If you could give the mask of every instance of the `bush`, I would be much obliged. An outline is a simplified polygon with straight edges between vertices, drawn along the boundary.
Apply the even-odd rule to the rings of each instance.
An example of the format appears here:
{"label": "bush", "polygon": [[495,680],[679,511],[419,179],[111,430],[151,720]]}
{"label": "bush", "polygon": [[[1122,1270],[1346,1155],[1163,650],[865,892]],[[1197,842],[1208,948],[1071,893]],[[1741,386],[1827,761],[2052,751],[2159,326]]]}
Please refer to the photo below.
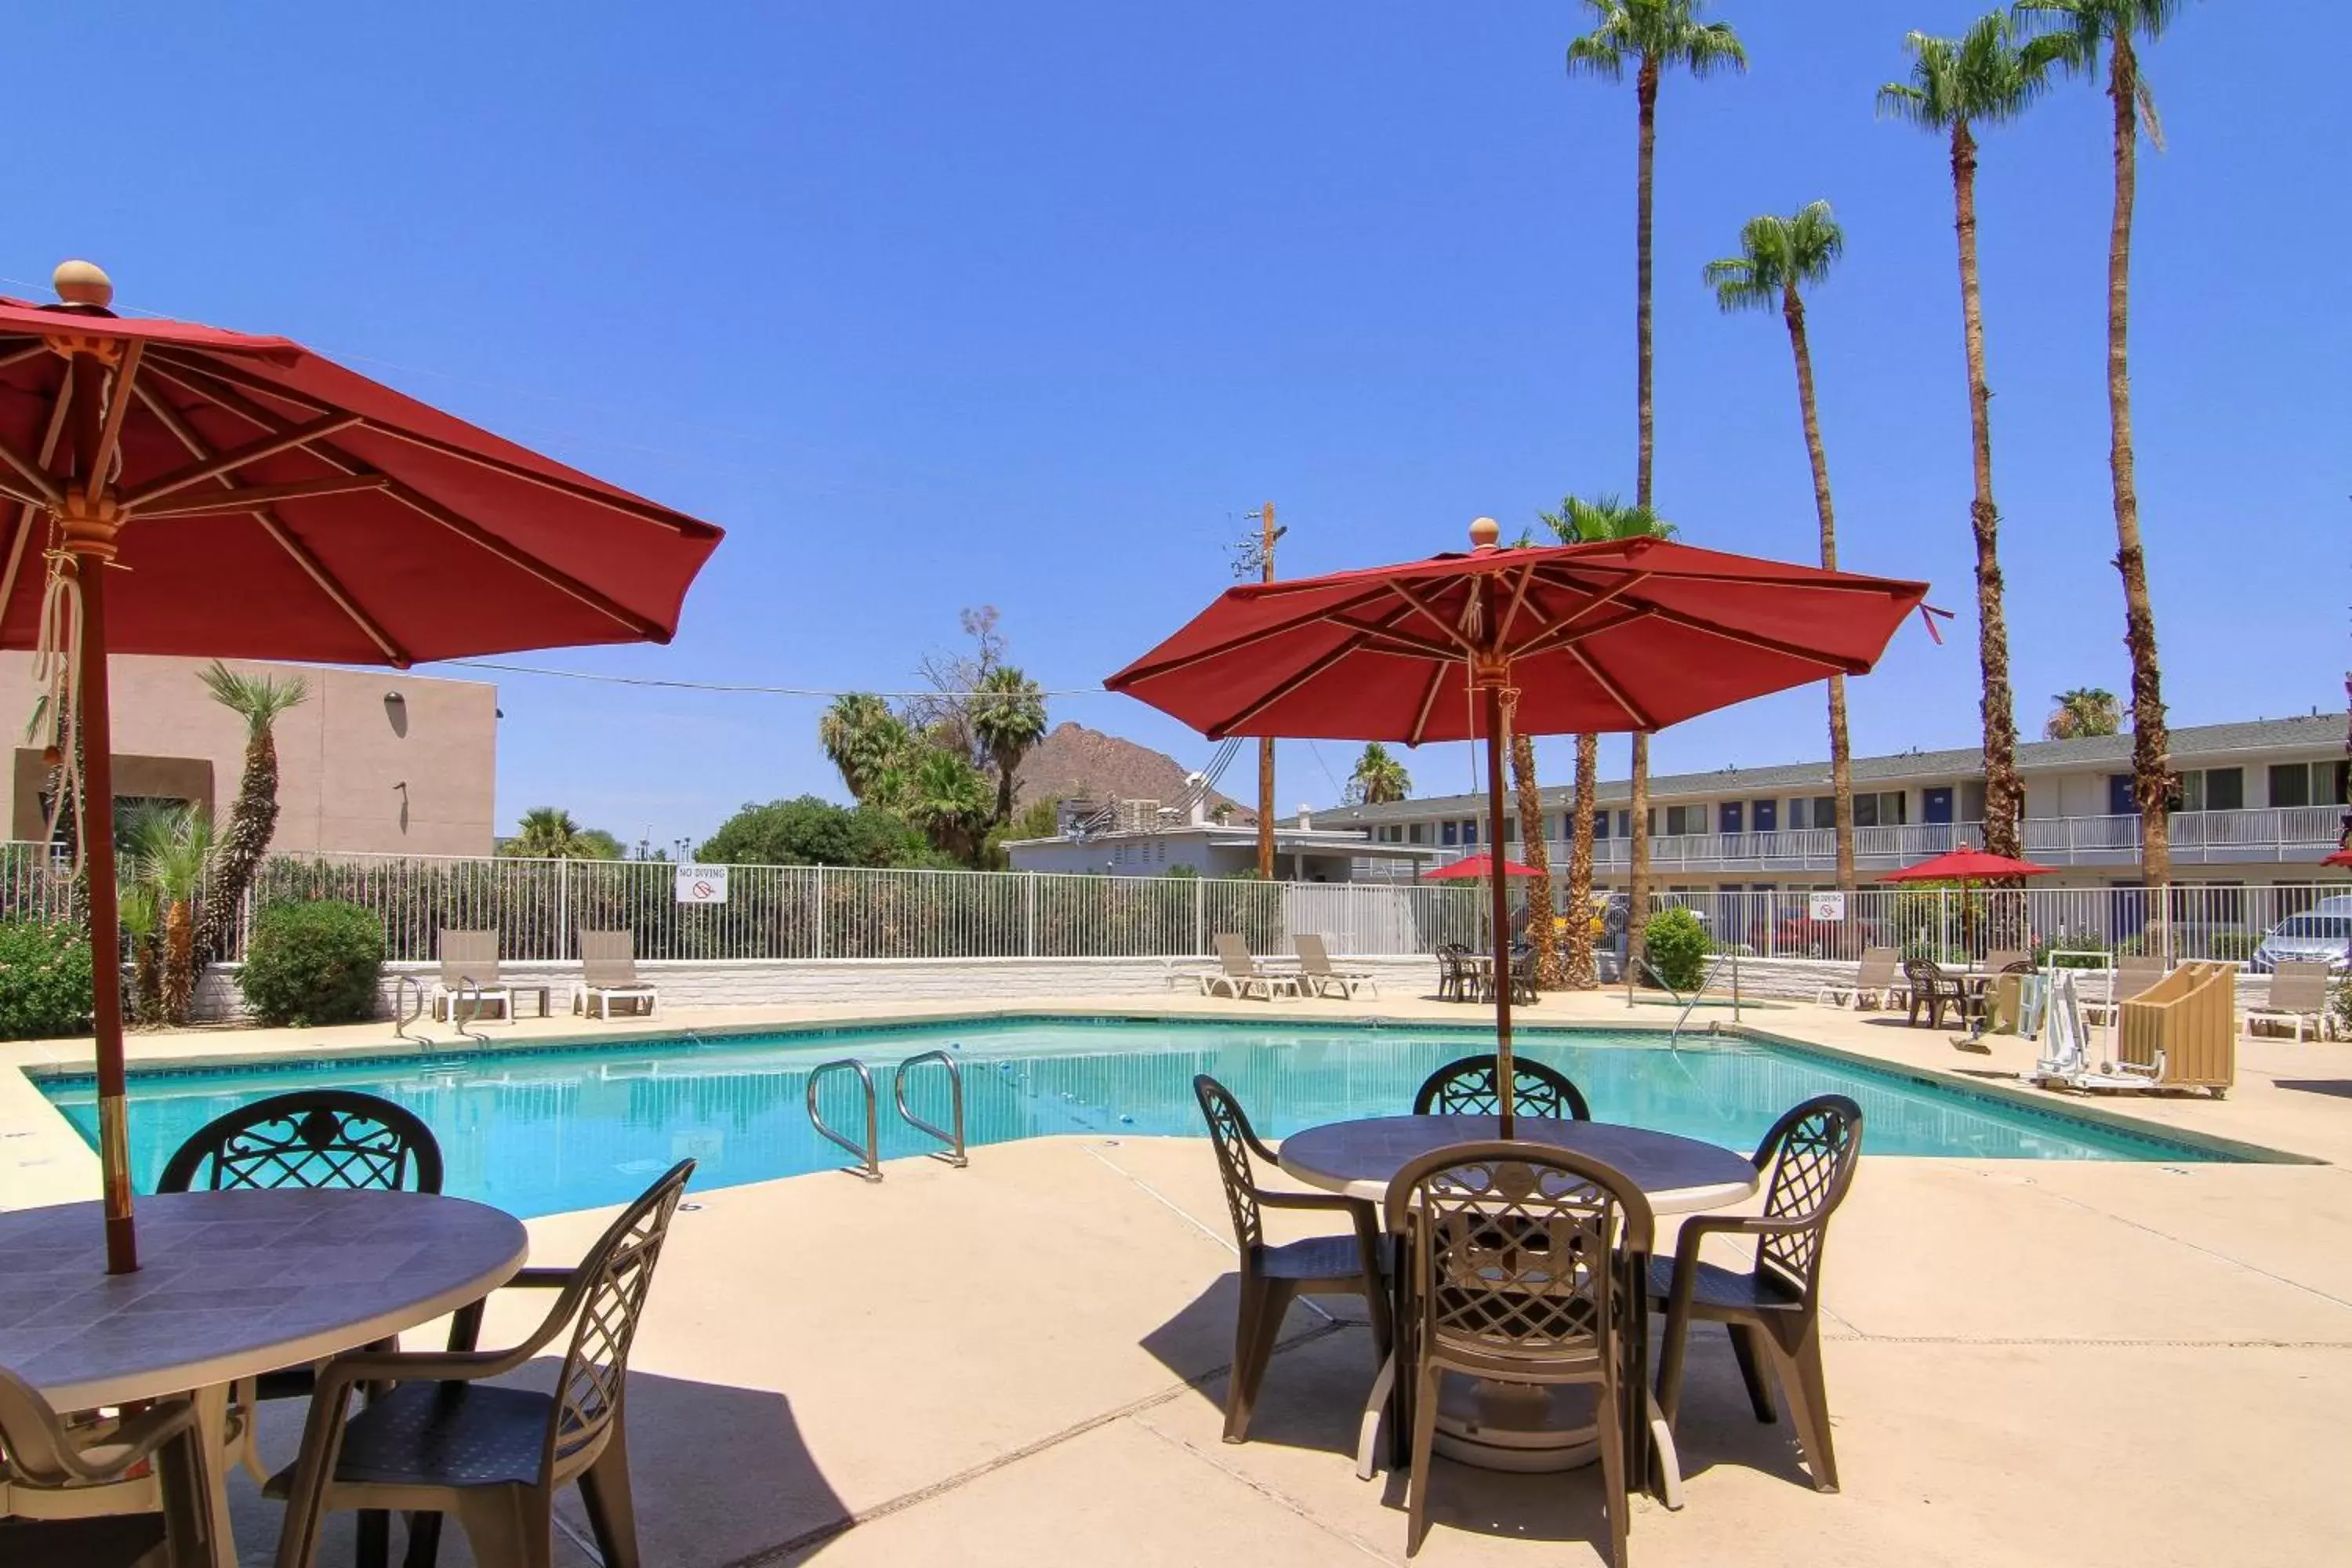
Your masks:
{"label": "bush", "polygon": [[275,904],[260,912],[249,941],[239,983],[249,1005],[263,1024],[311,1026],[356,1021],[374,1016],[384,946],[383,931],[373,916],[357,905],[333,900]]}
{"label": "bush", "polygon": [[1694,992],[1704,981],[1706,961],[1712,946],[1708,933],[1696,916],[1687,909],[1668,909],[1653,916],[1644,930],[1643,942],[1648,962],[1666,985],[1677,993]]}
{"label": "bush", "polygon": [[91,1031],[92,967],[89,943],[79,931],[67,925],[29,919],[0,921],[0,1040],[79,1036]]}

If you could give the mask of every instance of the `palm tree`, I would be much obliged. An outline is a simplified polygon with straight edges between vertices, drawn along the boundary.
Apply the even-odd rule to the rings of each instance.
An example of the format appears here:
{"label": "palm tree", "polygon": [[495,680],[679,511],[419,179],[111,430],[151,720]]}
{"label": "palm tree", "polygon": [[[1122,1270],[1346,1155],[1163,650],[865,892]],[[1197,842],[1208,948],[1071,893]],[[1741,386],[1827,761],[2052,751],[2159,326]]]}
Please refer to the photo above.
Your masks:
{"label": "palm tree", "polygon": [[499,846],[499,854],[509,858],[562,860],[619,859],[622,848],[616,837],[605,830],[582,827],[568,811],[551,805],[527,809],[519,820],[517,834]]}
{"label": "palm tree", "polygon": [[[1789,332],[1794,358],[1802,426],[1811,467],[1820,531],[1820,552],[1823,568],[1836,568],[1836,535],[1831,488],[1820,428],[1801,287],[1822,282],[1843,253],[1843,235],[1826,201],[1815,201],[1788,218],[1765,214],[1743,226],[1740,256],[1706,263],[1702,274],[1726,312],[1779,308]],[[1833,832],[1837,884],[1844,892],[1855,891],[1852,783],[1844,676],[1833,673],[1828,679],[1828,712],[1835,817]]]}
{"label": "palm tree", "polygon": [[1905,40],[1914,63],[1910,81],[1883,85],[1877,94],[1878,111],[1948,138],[1955,199],[1964,345],[1971,426],[1974,489],[1970,511],[1979,608],[1981,721],[1985,784],[1985,848],[1997,856],[2021,857],[2023,790],[2016,771],[2017,731],[1997,542],[1999,513],[1993,496],[1990,407],[1979,284],[1975,184],[1977,162],[1976,125],[2002,122],[2022,112],[2041,92],[2047,79],[2042,61],[2021,47],[2004,12],[1982,16],[1956,40],[1913,31]]}
{"label": "palm tree", "polygon": [[2026,47],[2031,57],[2085,75],[2095,70],[2103,46],[2107,55],[2107,86],[2113,113],[2114,205],[2110,238],[2107,301],[2107,362],[2111,434],[2110,469],[2118,547],[2116,562],[2124,588],[2127,649],[2131,658],[2134,792],[2140,816],[2142,881],[2156,888],[2169,882],[2168,735],[2156,637],[2138,519],[2130,415],[2127,343],[2129,267],[2138,133],[2143,125],[2159,151],[2163,139],[2151,93],[2138,68],[2137,42],[2154,42],[2184,8],[2184,0],[2018,0],[2020,18],[2048,29]]}
{"label": "palm tree", "polygon": [[2053,708],[2044,724],[2044,736],[2051,741],[2108,736],[2119,733],[2122,715],[2116,696],[2102,688],[2077,688],[2053,696]]}
{"label": "palm tree", "polygon": [[[1634,62],[1637,105],[1637,445],[1636,506],[1652,506],[1654,453],[1652,309],[1653,181],[1656,100],[1662,74],[1672,66],[1702,79],[1721,68],[1745,70],[1748,57],[1730,26],[1697,20],[1706,0],[1585,0],[1596,24],[1591,32],[1572,41],[1567,51],[1567,70],[1621,80],[1628,57]],[[1632,737],[1632,839],[1629,871],[1632,942],[1628,954],[1637,953],[1649,896],[1648,735],[1637,732]]]}
{"label": "palm tree", "polygon": [[909,824],[923,833],[936,849],[969,866],[976,862],[989,826],[993,804],[987,779],[963,757],[951,750],[934,749],[925,752],[888,783],[891,793],[901,801],[901,814]]}
{"label": "palm tree", "polygon": [[884,775],[900,762],[912,739],[907,725],[879,695],[855,691],[837,697],[820,718],[818,729],[821,747],[840,773],[845,786],[855,800],[865,803]]}
{"label": "palm tree", "polygon": [[273,838],[278,814],[278,765],[273,729],[278,717],[307,700],[307,686],[301,678],[241,674],[215,660],[198,673],[214,700],[247,721],[247,745],[237,795],[214,854],[202,926],[194,937],[197,963],[206,963],[224,953],[247,890]]}
{"label": "palm tree", "polygon": [[972,736],[997,778],[997,797],[992,826],[1010,822],[1013,815],[1016,769],[1025,753],[1045,737],[1048,720],[1041,689],[1015,667],[997,666],[981,679],[971,710]]}
{"label": "palm tree", "polygon": [[131,879],[124,880],[118,890],[119,925],[132,959],[133,975],[131,1004],[134,1022],[151,1026],[162,1023],[162,957],[157,929],[160,916],[153,887],[135,879],[137,868],[131,865]]}
{"label": "palm tree", "polygon": [[194,805],[142,814],[129,824],[127,836],[138,879],[149,888],[160,914],[161,971],[157,989],[159,1020],[168,1025],[186,1024],[192,1018],[197,970],[195,946],[201,903],[206,899],[206,873],[214,850],[214,831],[209,815]]}
{"label": "palm tree", "polygon": [[[1598,984],[1590,928],[1597,783],[1598,736],[1588,733],[1577,735],[1575,748],[1575,784],[1567,906],[1570,911],[1564,983],[1574,988],[1591,988]],[[1590,498],[1565,496],[1558,511],[1538,514],[1538,521],[1565,543],[1644,536],[1672,538],[1677,530],[1647,505],[1626,505],[1615,495]],[[1646,788],[1641,790],[1635,817],[1646,810]]]}
{"label": "palm tree", "polygon": [[1412,781],[1403,764],[1380,742],[1368,742],[1350,775],[1350,794],[1362,805],[1378,805],[1404,800],[1411,795]]}

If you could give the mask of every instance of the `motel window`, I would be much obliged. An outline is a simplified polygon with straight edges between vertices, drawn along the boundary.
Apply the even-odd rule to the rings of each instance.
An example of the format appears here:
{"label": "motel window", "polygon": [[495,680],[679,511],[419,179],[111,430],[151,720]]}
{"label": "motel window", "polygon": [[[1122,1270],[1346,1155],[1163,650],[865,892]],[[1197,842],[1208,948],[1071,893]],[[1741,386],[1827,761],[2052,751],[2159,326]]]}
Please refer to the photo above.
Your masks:
{"label": "motel window", "polygon": [[1706,806],[1672,805],[1665,808],[1665,835],[1679,836],[1705,831]]}
{"label": "motel window", "polygon": [[2187,771],[2180,774],[2179,803],[2177,809],[2186,812],[2236,810],[2243,807],[2243,769],[2231,768]]}
{"label": "motel window", "polygon": [[1985,784],[1980,780],[1963,781],[1960,786],[1960,821],[1973,823],[1985,821],[1987,802],[1987,791]]}
{"label": "motel window", "polygon": [[1907,820],[1907,795],[1903,792],[1865,793],[1854,795],[1854,826],[1861,827],[1900,826]]}
{"label": "motel window", "polygon": [[1516,843],[1518,837],[1517,818],[1506,816],[1503,826],[1503,843]]}
{"label": "motel window", "polygon": [[1419,823],[1410,824],[1407,829],[1409,843],[1418,845],[1425,842],[1425,825]]}
{"label": "motel window", "polygon": [[2269,804],[2275,807],[2297,807],[2312,805],[2309,764],[2298,763],[2271,766],[2268,771]]}
{"label": "motel window", "polygon": [[[1792,828],[1832,828],[1835,825],[1835,796],[1831,796],[1792,798],[1789,803],[1790,825]],[[1857,796],[1857,823],[1861,821],[1859,811],[1861,796]]]}
{"label": "motel window", "polygon": [[1616,813],[1616,835],[1621,837],[1630,837],[1632,833],[1630,810],[1621,810]]}
{"label": "motel window", "polygon": [[1612,813],[1606,811],[1596,811],[1594,815],[1594,837],[1596,841],[1609,838],[1612,834]]}

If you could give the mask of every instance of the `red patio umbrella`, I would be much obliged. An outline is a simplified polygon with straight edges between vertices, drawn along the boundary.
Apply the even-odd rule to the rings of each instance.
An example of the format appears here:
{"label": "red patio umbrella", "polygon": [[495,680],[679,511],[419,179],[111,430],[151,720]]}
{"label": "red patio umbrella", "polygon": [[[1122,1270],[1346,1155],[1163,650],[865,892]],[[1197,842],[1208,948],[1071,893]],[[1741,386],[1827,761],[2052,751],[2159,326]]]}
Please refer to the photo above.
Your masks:
{"label": "red patio umbrella", "polygon": [[1991,855],[1981,850],[1965,847],[1947,852],[1914,865],[1885,875],[1880,880],[1887,882],[1978,882],[2054,873],[2054,868],[2018,859]]}
{"label": "red patio umbrella", "polygon": [[2322,865],[2352,868],[2352,848],[2340,848],[2323,858]]}
{"label": "red patio umbrella", "polygon": [[[1742,557],[1648,538],[1526,549],[1497,549],[1498,524],[1477,519],[1471,552],[1307,579],[1237,585],[1106,684],[1171,713],[1218,741],[1232,735],[1422,742],[1484,739],[1487,751],[1489,820],[1504,821],[1502,749],[1512,725],[1529,733],[1648,731],[1766,693],[1869,669],[1903,618],[1922,603],[1927,585]],[[1496,1020],[1504,1131],[1512,1127],[1510,986],[1496,985]],[[1508,973],[1506,897],[1500,878],[1492,879],[1491,910],[1497,976]]]}
{"label": "red patio umbrella", "polygon": [[0,299],[0,648],[40,648],[53,679],[51,713],[79,728],[57,737],[60,759],[80,754],[79,798],[100,803],[81,832],[95,949],[94,1016],[109,1269],[136,1268],[125,1121],[107,671],[109,652],[236,657],[390,665],[545,647],[670,640],[687,588],[722,535],[719,530],[504,440],[343,368],[292,342],[171,321],[116,318],[106,275],[88,263],[68,262],[57,270],[58,306]]}
{"label": "red patio umbrella", "polygon": [[[1488,853],[1482,853],[1462,858],[1423,874],[1423,880],[1433,881],[1485,878],[1495,874],[1493,858]],[[1502,862],[1501,875],[1507,878],[1531,878],[1539,874],[1531,868],[1507,858]]]}

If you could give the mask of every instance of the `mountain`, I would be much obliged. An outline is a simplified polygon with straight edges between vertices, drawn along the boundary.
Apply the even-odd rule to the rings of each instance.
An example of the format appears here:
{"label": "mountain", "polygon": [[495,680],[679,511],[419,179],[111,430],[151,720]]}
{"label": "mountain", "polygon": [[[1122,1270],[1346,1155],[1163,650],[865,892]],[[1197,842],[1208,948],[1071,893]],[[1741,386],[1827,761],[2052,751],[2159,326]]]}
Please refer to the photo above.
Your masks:
{"label": "mountain", "polygon": [[[1151,799],[1173,805],[1184,792],[1187,769],[1164,752],[1066,721],[1057,726],[1024,757],[1015,773],[1016,804],[1023,806],[1038,800],[1086,798],[1090,800]],[[1255,822],[1255,811],[1213,790],[1207,804],[1213,808],[1221,802],[1234,808],[1228,821],[1238,824]]]}

